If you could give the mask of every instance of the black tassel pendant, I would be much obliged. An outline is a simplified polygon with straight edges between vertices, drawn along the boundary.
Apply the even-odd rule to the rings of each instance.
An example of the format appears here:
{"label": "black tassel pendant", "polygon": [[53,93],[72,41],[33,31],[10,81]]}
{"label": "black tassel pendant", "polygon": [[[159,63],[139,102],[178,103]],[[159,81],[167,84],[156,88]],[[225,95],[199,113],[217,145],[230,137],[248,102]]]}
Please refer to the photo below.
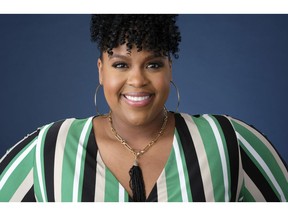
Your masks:
{"label": "black tassel pendant", "polygon": [[134,164],[129,171],[130,179],[130,180],[129,184],[132,191],[133,197],[133,201],[136,202],[145,202],[146,199],[145,188],[142,172],[141,168],[138,165],[136,160]]}

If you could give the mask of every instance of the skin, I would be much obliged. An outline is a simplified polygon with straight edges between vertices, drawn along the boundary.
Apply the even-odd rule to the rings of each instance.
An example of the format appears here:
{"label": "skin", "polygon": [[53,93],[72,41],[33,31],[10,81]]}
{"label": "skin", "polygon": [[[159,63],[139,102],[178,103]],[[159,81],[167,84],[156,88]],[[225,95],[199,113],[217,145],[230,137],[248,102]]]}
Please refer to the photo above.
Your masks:
{"label": "skin", "polygon": [[[164,105],[168,97],[170,88],[170,81],[172,78],[172,67],[170,59],[165,56],[157,56],[153,53],[145,50],[138,52],[134,46],[130,52],[127,52],[126,44],[113,49],[113,55],[109,56],[105,51],[102,55],[102,59],[98,59],[99,80],[103,87],[106,100],[112,112],[113,125],[116,130],[127,142],[133,149],[140,150],[144,148],[156,135],[162,126],[164,117],[163,111]],[[114,137],[107,117],[101,116],[93,119],[93,124],[95,137],[102,159],[105,164],[128,192],[131,196],[131,191],[129,187],[129,170],[133,164],[134,160],[134,156]],[[166,163],[170,153],[173,141],[174,129],[174,116],[169,112],[167,125],[163,135],[159,139],[156,144],[149,149],[138,161],[142,170],[146,189],[146,193],[148,196],[152,189],[163,169]]]}

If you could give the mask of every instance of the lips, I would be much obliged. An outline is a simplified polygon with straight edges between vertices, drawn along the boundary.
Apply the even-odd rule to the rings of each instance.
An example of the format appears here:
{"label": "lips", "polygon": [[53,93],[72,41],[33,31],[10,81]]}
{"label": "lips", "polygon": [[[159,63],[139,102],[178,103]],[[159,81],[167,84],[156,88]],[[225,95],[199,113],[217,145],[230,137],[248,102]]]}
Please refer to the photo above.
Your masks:
{"label": "lips", "polygon": [[151,101],[153,94],[147,93],[126,93],[128,94],[123,94],[123,96],[125,100],[129,105],[138,107],[140,106],[144,106],[148,105]]}

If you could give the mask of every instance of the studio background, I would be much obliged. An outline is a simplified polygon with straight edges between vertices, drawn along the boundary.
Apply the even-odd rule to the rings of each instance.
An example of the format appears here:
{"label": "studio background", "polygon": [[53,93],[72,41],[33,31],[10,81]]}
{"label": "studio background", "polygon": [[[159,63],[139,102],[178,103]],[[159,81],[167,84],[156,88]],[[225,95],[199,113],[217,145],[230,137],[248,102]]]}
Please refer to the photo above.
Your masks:
{"label": "studio background", "polygon": [[[179,59],[173,61],[173,79],[179,89],[181,97],[179,111],[194,114],[210,113],[215,114],[227,114],[240,119],[254,126],[266,135],[287,163],[288,159],[287,104],[288,80],[288,15],[249,15],[179,15],[178,22],[182,36],[180,47]],[[1,115],[0,158],[11,147],[27,134],[32,132],[39,127],[51,122],[70,117],[82,118],[95,115],[95,109],[93,100],[95,89],[98,83],[97,58],[99,54],[95,44],[91,43],[89,33],[90,15],[14,15],[0,15],[0,111]],[[169,110],[175,110],[177,102],[175,89],[171,85],[171,93],[167,105]],[[100,112],[108,111],[102,95],[98,101]],[[100,90],[99,94],[104,95]]]}

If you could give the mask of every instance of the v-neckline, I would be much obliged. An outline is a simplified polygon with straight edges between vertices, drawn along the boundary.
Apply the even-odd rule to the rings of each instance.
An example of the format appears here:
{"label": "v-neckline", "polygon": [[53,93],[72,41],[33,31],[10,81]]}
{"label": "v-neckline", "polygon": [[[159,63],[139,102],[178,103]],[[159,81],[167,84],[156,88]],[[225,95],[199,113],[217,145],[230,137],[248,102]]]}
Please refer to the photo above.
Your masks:
{"label": "v-neckline", "polygon": [[[155,189],[157,186],[157,184],[160,179],[167,168],[172,158],[173,151],[175,143],[176,138],[175,136],[176,128],[175,126],[174,132],[172,144],[169,154],[169,155],[161,172],[160,173],[160,174],[156,180],[148,196],[146,197],[145,202],[146,202],[152,198],[150,196],[154,193],[152,193]],[[97,147],[97,156],[99,153],[99,155],[103,168],[109,172],[120,186],[121,186],[127,195],[128,195],[129,201],[134,199],[130,196],[130,195],[126,189],[114,174],[104,162],[100,152],[97,143],[95,138],[95,143]],[[96,159],[97,161],[97,158]],[[98,161],[97,162],[98,164]]]}
{"label": "v-neckline", "polygon": [[[175,120],[174,126],[173,133],[172,145],[170,149],[169,155],[162,170],[156,180],[148,196],[146,196],[145,202],[146,202],[150,200],[154,190],[156,189],[158,181],[159,181],[163,174],[163,173],[167,168],[170,160],[171,160],[175,143],[176,137],[176,130],[177,132],[176,123],[176,118],[174,118]],[[103,167],[106,171],[107,169],[113,177],[117,182],[123,189],[125,193],[125,196],[127,193],[128,199],[129,201],[134,199],[130,196],[130,195],[126,189],[114,174],[110,169],[105,163],[102,157],[97,143],[96,138],[94,131],[93,121],[92,120],[92,124],[91,133],[93,133],[94,139],[95,144],[97,148],[97,155],[99,154]],[[96,156],[96,163],[98,163],[97,158],[99,156]],[[94,116],[93,120],[97,116]],[[174,114],[175,116],[175,113]]]}

